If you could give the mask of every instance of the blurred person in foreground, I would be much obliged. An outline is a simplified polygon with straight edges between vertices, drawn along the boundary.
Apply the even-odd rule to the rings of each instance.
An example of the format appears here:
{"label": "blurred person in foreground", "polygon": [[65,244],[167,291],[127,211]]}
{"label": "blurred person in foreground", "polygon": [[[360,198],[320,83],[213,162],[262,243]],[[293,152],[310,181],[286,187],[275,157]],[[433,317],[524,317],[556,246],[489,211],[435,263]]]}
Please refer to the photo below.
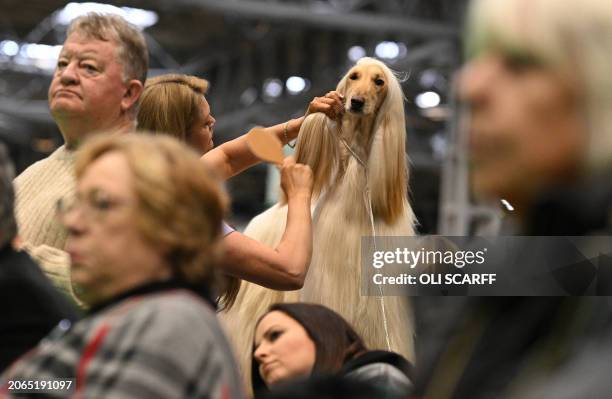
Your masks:
{"label": "blurred person in foreground", "polygon": [[14,214],[13,168],[4,145],[0,145],[0,302],[4,304],[0,313],[0,372],[7,367],[20,356],[32,348],[59,323],[68,326],[78,318],[78,313],[64,296],[55,290],[51,282],[25,252],[18,252],[14,249],[17,238],[17,226]]}
{"label": "blurred person in foreground", "polygon": [[30,166],[15,179],[16,195],[16,213],[20,235],[25,248],[41,265],[46,274],[69,296],[73,295],[70,280],[70,267],[69,258],[65,251],[66,233],[55,217],[55,203],[61,197],[74,194],[75,187],[73,170],[76,151],[82,141],[94,133],[102,131],[126,131],[134,128],[137,103],[145,83],[148,66],[148,53],[144,37],[138,29],[118,16],[91,13],[73,20],[67,31],[67,37],[61,50],[48,92],[49,110],[66,142],[46,158]]}
{"label": "blurred person in foreground", "polygon": [[[310,392],[316,397],[322,397],[334,392],[345,397],[351,390],[350,382],[354,381],[357,386],[365,386],[365,392],[376,392],[376,397],[399,398],[405,397],[411,386],[411,365],[407,360],[397,353],[379,350],[368,350],[362,340],[346,320],[332,310],[321,305],[305,303],[279,303],[271,306],[268,312],[262,316],[256,325],[251,368],[252,389],[257,397],[263,397],[268,391],[285,390],[286,392],[298,390],[303,394]],[[315,377],[311,382],[302,382]],[[336,391],[330,390],[336,384]],[[337,384],[330,383],[335,380]]]}
{"label": "blurred person in foreground", "polygon": [[[309,266],[312,250],[312,235],[310,207],[313,180],[311,168],[297,163],[289,156],[281,167],[281,186],[286,196],[289,209],[284,236],[276,248],[268,247],[226,226],[224,241],[226,250],[220,266],[226,274],[278,290],[294,290],[302,287]],[[205,95],[208,88],[208,81],[194,76],[167,73],[147,80],[137,115],[138,128],[157,133],[171,135],[188,144],[200,154],[204,163],[219,174],[224,180],[236,175],[260,161],[250,150],[247,144],[247,134],[213,148],[213,129],[216,121]],[[317,97],[310,103],[306,113],[323,112],[331,118],[337,117],[343,108],[340,96],[333,91],[325,97]],[[285,143],[296,137],[304,117],[265,129]],[[231,287],[221,300],[226,309],[231,306],[239,288],[239,280],[231,279]]]}
{"label": "blurred person in foreground", "polygon": [[[459,77],[459,95],[469,108],[471,179],[474,193],[482,198],[508,200],[514,208],[514,221],[523,235],[610,235],[612,200],[612,25],[612,2],[597,0],[585,0],[578,5],[570,0],[477,0],[472,2],[467,27],[468,60]],[[415,398],[598,398],[610,396],[612,385],[605,366],[612,359],[611,302],[607,297],[490,297],[486,298],[457,298],[417,298],[417,365]],[[532,255],[563,261],[553,247]],[[593,265],[586,261],[575,269],[574,279],[590,271]],[[610,270],[612,263],[603,256],[598,271]]]}
{"label": "blurred person in foreground", "polygon": [[240,398],[239,377],[228,343],[216,319],[215,306],[210,290],[214,267],[220,255],[222,219],[226,210],[227,198],[217,179],[204,168],[196,154],[172,138],[128,134],[118,136],[104,135],[88,141],[79,152],[76,161],[77,191],[73,202],[70,196],[59,202],[58,211],[68,233],[67,247],[72,263],[72,279],[83,288],[83,300],[91,307],[89,315],[66,331],[56,330],[34,350],[4,374],[2,383],[4,390],[9,380],[46,380],[54,378],[75,378],[76,396],[119,398]]}
{"label": "blurred person in foreground", "polygon": [[459,95],[469,106],[470,153],[472,186],[476,195],[487,198],[508,200],[513,207],[521,232],[526,235],[582,235],[610,231],[612,194],[612,76],[609,72],[612,68],[612,3],[592,0],[581,3],[579,12],[571,0],[513,0],[501,2],[482,0],[474,2],[468,29],[467,50],[470,59],[460,74]]}

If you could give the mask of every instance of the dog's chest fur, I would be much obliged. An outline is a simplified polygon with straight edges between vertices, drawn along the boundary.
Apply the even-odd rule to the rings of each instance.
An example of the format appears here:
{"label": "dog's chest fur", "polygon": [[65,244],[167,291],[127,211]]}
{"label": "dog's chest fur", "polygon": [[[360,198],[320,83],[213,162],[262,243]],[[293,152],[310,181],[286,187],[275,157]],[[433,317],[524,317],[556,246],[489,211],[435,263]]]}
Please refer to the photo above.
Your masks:
{"label": "dog's chest fur", "polygon": [[334,217],[339,218],[338,222],[347,223],[354,225],[362,225],[366,220],[369,224],[369,214],[367,210],[367,191],[368,187],[367,176],[367,166],[373,134],[372,130],[373,120],[367,117],[349,116],[344,119],[341,131],[337,133],[351,149],[350,150],[338,139],[339,164],[332,177],[328,186],[317,202],[313,216],[313,221],[316,229],[321,218]]}

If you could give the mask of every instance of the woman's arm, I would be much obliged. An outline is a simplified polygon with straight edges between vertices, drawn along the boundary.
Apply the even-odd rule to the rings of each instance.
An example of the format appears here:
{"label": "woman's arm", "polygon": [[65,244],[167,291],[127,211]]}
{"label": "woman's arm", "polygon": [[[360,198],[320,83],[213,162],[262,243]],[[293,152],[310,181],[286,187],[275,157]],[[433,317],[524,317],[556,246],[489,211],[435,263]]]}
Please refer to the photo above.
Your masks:
{"label": "woman's arm", "polygon": [[[245,134],[235,139],[227,142],[203,155],[201,159],[217,172],[221,178],[225,180],[237,174],[254,165],[260,161],[249,149],[247,143],[247,135]],[[317,112],[323,112],[330,118],[334,119],[341,115],[343,110],[342,97],[338,92],[333,91],[328,93],[325,97],[315,97],[309,105],[306,115]],[[284,123],[265,128],[269,132],[277,136],[282,143],[286,144],[297,137],[302,123],[305,117],[292,119]]]}
{"label": "woman's arm", "polygon": [[306,165],[296,164],[292,157],[287,157],[284,162],[281,171],[281,185],[288,199],[288,210],[285,230],[280,242],[276,248],[271,248],[237,232],[232,233],[224,238],[226,251],[222,266],[227,274],[247,280],[266,287],[278,290],[295,290],[302,287],[310,261],[312,252],[312,225],[310,209],[310,203],[312,191],[312,170]]}

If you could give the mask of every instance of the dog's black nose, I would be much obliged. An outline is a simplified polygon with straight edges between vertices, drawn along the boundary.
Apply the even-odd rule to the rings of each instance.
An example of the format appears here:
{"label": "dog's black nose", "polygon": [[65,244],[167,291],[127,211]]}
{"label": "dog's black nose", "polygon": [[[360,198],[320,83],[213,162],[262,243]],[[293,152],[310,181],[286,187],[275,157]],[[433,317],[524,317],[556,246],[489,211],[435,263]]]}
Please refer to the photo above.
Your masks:
{"label": "dog's black nose", "polygon": [[351,110],[356,111],[361,111],[363,108],[365,103],[365,99],[362,97],[352,97],[351,100]]}

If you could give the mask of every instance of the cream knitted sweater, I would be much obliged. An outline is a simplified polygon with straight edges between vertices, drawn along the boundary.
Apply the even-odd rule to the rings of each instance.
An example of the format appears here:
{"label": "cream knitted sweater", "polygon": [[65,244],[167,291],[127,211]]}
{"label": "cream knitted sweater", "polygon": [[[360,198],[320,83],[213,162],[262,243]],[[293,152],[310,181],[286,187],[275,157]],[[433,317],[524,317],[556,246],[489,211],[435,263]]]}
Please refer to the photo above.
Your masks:
{"label": "cream knitted sweater", "polygon": [[74,169],[75,153],[61,146],[48,157],[33,164],[18,176],[14,181],[16,193],[16,215],[20,234],[26,250],[42,267],[44,271],[59,288],[74,298],[70,282],[70,262],[68,254],[63,251],[67,235],[56,215],[56,204],[58,199],[67,196],[72,196],[75,192],[75,184]]}

